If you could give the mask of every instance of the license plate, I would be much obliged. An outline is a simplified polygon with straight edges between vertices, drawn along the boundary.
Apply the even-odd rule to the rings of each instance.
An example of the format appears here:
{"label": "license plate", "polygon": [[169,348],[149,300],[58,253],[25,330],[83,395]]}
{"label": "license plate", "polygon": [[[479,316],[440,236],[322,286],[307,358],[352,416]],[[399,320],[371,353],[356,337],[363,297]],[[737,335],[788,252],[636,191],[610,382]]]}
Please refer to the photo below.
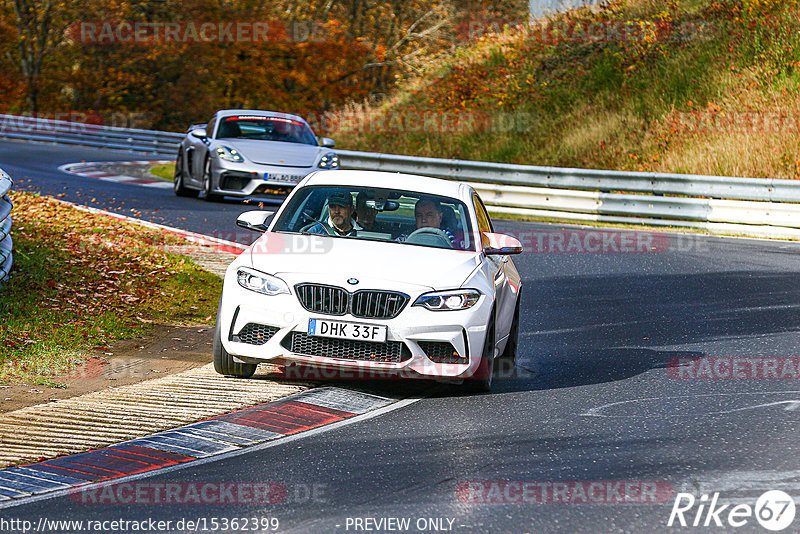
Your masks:
{"label": "license plate", "polygon": [[313,336],[379,342],[385,342],[387,334],[387,325],[373,325],[335,321],[316,319],[310,319],[308,326],[308,335]]}
{"label": "license plate", "polygon": [[265,180],[270,181],[288,183],[298,183],[302,180],[303,176],[302,175],[298,175],[279,173],[265,173],[264,178]]}

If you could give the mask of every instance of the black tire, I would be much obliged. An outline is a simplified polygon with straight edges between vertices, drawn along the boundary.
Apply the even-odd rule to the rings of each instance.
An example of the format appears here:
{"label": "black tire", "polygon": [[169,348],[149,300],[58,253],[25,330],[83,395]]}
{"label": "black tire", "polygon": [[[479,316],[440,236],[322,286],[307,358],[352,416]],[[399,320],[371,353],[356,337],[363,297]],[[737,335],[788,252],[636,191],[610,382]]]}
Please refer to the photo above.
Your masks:
{"label": "black tire", "polygon": [[509,334],[509,338],[503,353],[500,357],[503,360],[512,364],[516,364],[518,347],[519,327],[521,292],[517,296],[517,300],[513,319]]}
{"label": "black tire", "polygon": [[174,193],[180,197],[197,197],[198,191],[187,188],[184,184],[185,179],[184,174],[183,156],[180,150],[179,150],[175,166],[175,170],[173,184]]}
{"label": "black tire", "polygon": [[489,392],[492,386],[494,371],[495,328],[495,316],[493,311],[487,327],[487,332],[480,364],[476,372],[471,378],[464,380],[463,387],[464,391],[471,393]]}
{"label": "black tire", "polygon": [[213,345],[213,354],[215,371],[225,376],[241,378],[249,378],[256,372],[257,364],[248,364],[235,362],[230,354],[226,351],[221,342],[221,328],[218,315]]}
{"label": "black tire", "polygon": [[206,201],[213,202],[221,201],[222,196],[212,192],[212,183],[211,162],[207,156],[203,168],[203,196]]}

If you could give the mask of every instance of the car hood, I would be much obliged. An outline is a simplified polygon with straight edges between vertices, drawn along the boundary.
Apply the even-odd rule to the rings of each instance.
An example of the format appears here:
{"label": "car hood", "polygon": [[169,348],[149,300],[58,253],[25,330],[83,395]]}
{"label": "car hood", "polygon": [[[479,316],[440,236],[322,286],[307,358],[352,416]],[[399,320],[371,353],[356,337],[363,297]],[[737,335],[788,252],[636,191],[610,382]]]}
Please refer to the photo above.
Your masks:
{"label": "car hood", "polygon": [[321,147],[296,143],[272,141],[237,139],[220,139],[216,141],[219,145],[224,145],[235,149],[243,155],[246,159],[255,163],[281,166],[304,167],[311,167],[315,165],[322,151]]}
{"label": "car hood", "polygon": [[315,281],[347,286],[347,280],[355,278],[359,279],[358,289],[411,289],[415,287],[421,290],[459,288],[480,263],[480,254],[473,251],[458,251],[395,243],[376,242],[342,238],[267,232],[254,243],[249,250],[251,266],[258,270],[284,278],[291,285],[305,281]]}

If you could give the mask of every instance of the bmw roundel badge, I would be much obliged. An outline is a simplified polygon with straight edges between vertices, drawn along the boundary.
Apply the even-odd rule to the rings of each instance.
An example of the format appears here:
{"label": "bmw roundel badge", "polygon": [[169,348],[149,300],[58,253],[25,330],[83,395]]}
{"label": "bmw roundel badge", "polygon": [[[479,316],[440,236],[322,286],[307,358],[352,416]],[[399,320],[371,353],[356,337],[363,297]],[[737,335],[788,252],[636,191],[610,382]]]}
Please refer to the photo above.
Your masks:
{"label": "bmw roundel badge", "polygon": [[350,278],[346,281],[351,285],[357,285],[359,282],[360,281],[356,278]]}

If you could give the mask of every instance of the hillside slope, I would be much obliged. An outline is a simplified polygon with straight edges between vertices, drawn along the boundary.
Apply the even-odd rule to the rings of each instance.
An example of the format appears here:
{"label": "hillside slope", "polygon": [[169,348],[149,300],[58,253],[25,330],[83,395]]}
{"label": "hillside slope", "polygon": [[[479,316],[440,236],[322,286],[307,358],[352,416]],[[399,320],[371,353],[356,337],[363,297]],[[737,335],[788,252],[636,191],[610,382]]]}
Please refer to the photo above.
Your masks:
{"label": "hillside slope", "polygon": [[600,9],[575,11],[537,27],[509,28],[454,51],[414,79],[407,80],[378,107],[353,106],[327,122],[328,132],[336,135],[342,148],[431,156],[543,165],[800,179],[800,0],[620,0]]}

